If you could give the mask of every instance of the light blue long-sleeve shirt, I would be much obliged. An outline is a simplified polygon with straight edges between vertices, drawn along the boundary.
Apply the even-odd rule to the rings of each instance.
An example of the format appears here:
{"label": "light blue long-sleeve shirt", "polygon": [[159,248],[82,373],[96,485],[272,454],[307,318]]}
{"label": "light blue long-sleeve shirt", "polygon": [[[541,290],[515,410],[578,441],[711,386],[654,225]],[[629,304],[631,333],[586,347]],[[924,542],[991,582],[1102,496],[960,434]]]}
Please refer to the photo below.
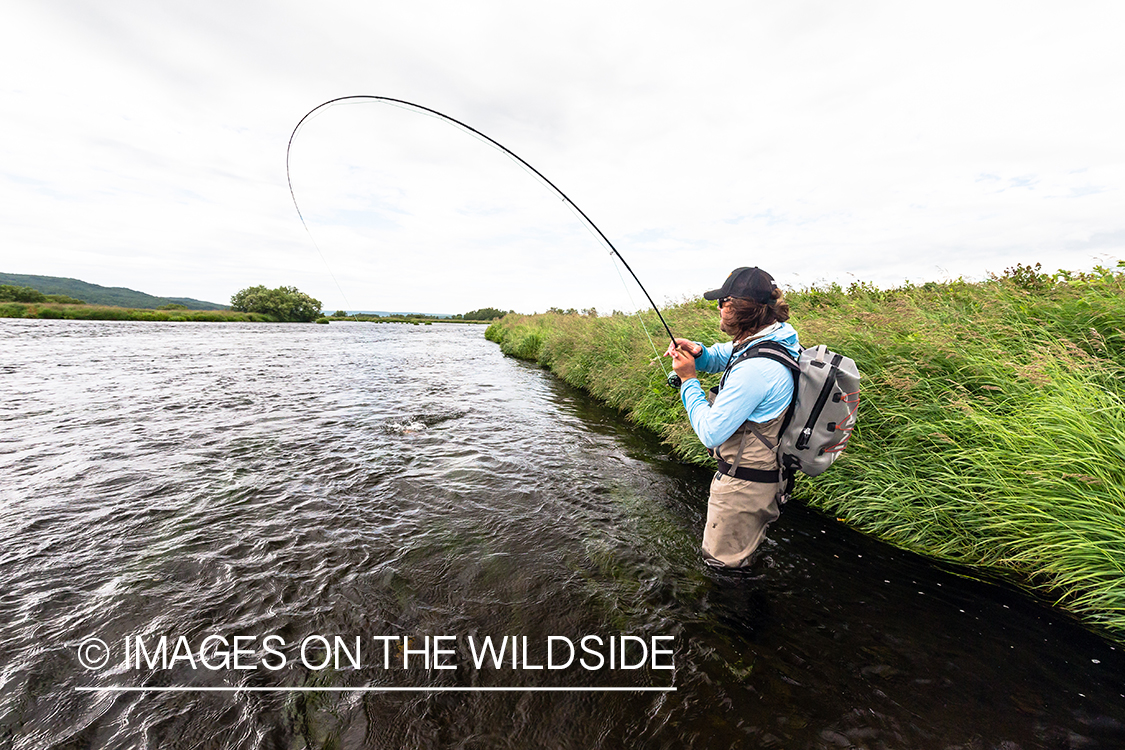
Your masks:
{"label": "light blue long-sleeve shirt", "polygon": [[[731,436],[745,421],[766,422],[782,414],[792,401],[794,385],[791,370],[779,362],[764,357],[754,357],[738,363],[731,370],[723,387],[713,405],[709,406],[701,384],[693,377],[682,384],[680,394],[692,427],[703,444],[709,448],[716,448]],[[722,372],[729,361],[733,347],[733,343],[721,343],[705,348],[695,362],[697,370],[705,372]],[[777,341],[786,347],[795,358],[799,358],[800,346],[796,330],[786,322],[781,327],[753,341]]]}

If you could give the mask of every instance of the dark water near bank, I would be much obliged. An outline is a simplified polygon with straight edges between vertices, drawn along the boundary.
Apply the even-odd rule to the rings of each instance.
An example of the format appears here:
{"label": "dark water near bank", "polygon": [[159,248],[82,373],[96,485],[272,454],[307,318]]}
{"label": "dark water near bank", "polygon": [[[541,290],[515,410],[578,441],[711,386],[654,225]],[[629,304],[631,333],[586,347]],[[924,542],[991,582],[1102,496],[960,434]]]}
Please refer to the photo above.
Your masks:
{"label": "dark water near bank", "polygon": [[[768,553],[750,578],[728,578],[708,572],[697,555],[709,474],[671,461],[658,442],[540,370],[501,356],[479,327],[336,324],[328,326],[0,321],[0,748],[158,747],[763,748],[1125,748],[1125,661],[1120,650],[1012,592],[958,578],[792,504],[772,530]],[[528,637],[528,665],[543,665],[547,637],[674,636],[674,669],[547,669],[475,668],[466,642],[507,635]],[[85,692],[84,686],[235,687],[676,687],[675,692]],[[299,644],[310,635],[362,637],[361,668],[313,669],[300,664]],[[401,649],[390,648],[391,669],[373,636],[411,636],[409,647],[421,649],[425,636],[451,636],[453,670],[426,669],[419,654],[403,670]],[[188,647],[170,667],[124,664],[123,640],[138,637],[155,653],[160,636]],[[198,659],[222,662],[220,643],[199,649],[207,636],[246,637],[248,669],[208,669]],[[110,660],[101,670],[82,668],[78,647],[93,636],[108,643]],[[262,648],[271,633],[286,644],[274,657]]]}

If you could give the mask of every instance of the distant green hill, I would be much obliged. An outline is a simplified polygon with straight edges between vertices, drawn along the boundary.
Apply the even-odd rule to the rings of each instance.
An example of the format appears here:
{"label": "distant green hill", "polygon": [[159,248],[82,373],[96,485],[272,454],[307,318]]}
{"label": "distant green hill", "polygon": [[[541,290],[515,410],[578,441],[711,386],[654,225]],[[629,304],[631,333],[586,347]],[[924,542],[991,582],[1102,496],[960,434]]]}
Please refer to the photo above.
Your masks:
{"label": "distant green hill", "polygon": [[229,309],[229,305],[224,305],[187,298],[168,298],[158,297],[122,287],[106,287],[70,278],[0,273],[0,284],[31,287],[45,294],[60,294],[80,299],[90,304],[115,306],[132,308],[151,309],[171,303],[178,303],[195,310]]}

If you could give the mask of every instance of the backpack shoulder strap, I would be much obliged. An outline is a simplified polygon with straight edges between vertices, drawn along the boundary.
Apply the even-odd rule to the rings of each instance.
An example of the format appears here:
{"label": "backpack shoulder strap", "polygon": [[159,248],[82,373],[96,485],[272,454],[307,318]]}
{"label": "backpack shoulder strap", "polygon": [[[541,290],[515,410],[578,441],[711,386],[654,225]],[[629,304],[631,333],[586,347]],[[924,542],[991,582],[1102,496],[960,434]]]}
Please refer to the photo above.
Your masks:
{"label": "backpack shoulder strap", "polygon": [[799,366],[786,347],[778,342],[766,340],[737,351],[733,352],[720,381],[720,389],[724,384],[731,370],[736,364],[747,359],[758,357],[774,360],[786,366],[793,373],[795,385],[800,371]]}
{"label": "backpack shoulder strap", "polygon": [[755,357],[762,357],[775,360],[784,365],[792,371],[799,372],[799,365],[784,345],[776,341],[768,340],[755,344],[739,354],[739,360]]}
{"label": "backpack shoulder strap", "polygon": [[779,434],[784,433],[791,422],[795,406],[800,377],[800,367],[787,348],[779,342],[768,340],[760,342],[733,354],[721,379],[720,386],[724,385],[728,374],[735,364],[746,359],[757,357],[767,358],[785,365],[791,372],[793,379],[794,391],[792,400],[786,410],[780,429]]}

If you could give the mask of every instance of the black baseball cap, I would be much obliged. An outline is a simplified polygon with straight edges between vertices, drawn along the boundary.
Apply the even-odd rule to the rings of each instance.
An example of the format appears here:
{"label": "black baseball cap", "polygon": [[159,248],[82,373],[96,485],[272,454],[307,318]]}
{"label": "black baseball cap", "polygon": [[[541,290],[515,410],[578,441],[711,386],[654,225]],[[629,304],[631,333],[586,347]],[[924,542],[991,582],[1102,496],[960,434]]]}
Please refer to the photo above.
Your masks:
{"label": "black baseball cap", "polygon": [[766,305],[772,300],[773,291],[776,287],[772,276],[756,267],[740,267],[730,273],[721,288],[704,293],[703,298],[709,300],[716,300],[728,297],[734,297],[750,299]]}

